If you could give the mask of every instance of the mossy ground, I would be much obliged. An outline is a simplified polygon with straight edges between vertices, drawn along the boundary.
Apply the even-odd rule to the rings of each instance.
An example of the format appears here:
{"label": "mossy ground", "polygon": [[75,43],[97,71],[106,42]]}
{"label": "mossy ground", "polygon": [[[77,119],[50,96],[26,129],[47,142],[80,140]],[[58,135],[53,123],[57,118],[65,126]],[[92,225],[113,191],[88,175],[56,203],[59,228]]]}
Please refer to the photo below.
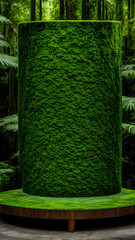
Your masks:
{"label": "mossy ground", "polygon": [[122,189],[120,193],[112,195],[97,197],[83,197],[69,198],[47,197],[43,197],[30,195],[25,193],[20,189],[16,190],[12,190],[0,193],[0,204],[19,207],[28,208],[58,210],[86,210],[99,209],[103,209],[114,208],[131,206],[135,205],[135,190],[126,189]]}

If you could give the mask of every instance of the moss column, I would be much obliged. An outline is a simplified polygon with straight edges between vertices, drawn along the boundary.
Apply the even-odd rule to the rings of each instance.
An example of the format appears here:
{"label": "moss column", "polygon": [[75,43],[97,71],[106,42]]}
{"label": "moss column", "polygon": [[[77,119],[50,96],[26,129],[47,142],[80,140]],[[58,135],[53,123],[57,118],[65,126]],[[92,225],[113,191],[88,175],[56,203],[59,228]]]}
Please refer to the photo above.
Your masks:
{"label": "moss column", "polygon": [[121,63],[121,26],[120,22],[85,21],[51,21],[47,22],[36,22],[20,24],[19,27],[19,139],[20,161],[22,171],[23,189],[24,192],[35,195],[69,197],[106,195],[120,192],[121,188],[121,79],[120,75]]}

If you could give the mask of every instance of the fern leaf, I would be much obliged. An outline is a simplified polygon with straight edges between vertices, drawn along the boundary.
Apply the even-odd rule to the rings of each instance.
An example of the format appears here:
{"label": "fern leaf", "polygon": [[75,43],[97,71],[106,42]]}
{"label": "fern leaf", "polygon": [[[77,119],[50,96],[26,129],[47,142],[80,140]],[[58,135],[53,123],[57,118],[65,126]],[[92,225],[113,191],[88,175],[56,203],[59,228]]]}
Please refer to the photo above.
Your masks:
{"label": "fern leaf", "polygon": [[5,117],[0,119],[0,127],[4,130],[15,132],[19,131],[18,130],[18,116],[15,114],[7,117]]}
{"label": "fern leaf", "polygon": [[123,65],[122,68],[122,76],[125,77],[135,76],[135,64],[130,64],[128,65]]}
{"label": "fern leaf", "polygon": [[4,39],[4,37],[2,33],[0,31],[0,39]]}
{"label": "fern leaf", "polygon": [[126,131],[127,133],[135,135],[135,124],[129,124],[123,123],[122,126],[124,134]]}
{"label": "fern leaf", "polygon": [[11,168],[7,169],[0,169],[0,175],[5,174],[13,173],[14,172],[13,169],[9,169]]}
{"label": "fern leaf", "polygon": [[0,54],[0,64],[4,66],[11,67],[19,68],[18,67],[18,59],[15,57],[4,54]]}
{"label": "fern leaf", "polygon": [[135,20],[135,18],[131,18],[133,19],[128,20],[128,22],[134,22]]}
{"label": "fern leaf", "polygon": [[122,71],[131,70],[135,70],[135,64],[130,64],[128,65],[123,65],[122,67]]}
{"label": "fern leaf", "polygon": [[11,21],[5,17],[1,15],[0,16],[0,22],[9,23],[11,23]]}
{"label": "fern leaf", "polygon": [[8,42],[5,41],[0,39],[0,47],[10,47],[10,44],[9,46]]}
{"label": "fern leaf", "polygon": [[122,96],[122,105],[123,107],[126,111],[130,110],[130,111],[134,110],[135,112],[135,97],[130,97]]}

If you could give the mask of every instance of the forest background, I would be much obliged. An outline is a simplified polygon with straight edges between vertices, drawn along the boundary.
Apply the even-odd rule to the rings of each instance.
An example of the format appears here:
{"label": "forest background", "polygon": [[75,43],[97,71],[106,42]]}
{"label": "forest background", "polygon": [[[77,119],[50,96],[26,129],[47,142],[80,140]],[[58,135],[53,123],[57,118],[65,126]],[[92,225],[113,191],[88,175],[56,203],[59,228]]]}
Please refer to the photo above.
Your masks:
{"label": "forest background", "polygon": [[122,21],[123,29],[123,38],[122,73],[122,84],[123,88],[122,92],[123,122],[122,126],[123,132],[122,175],[122,181],[123,187],[135,189],[135,0],[1,0],[0,3],[0,191],[17,188],[21,188],[21,173],[19,168],[18,159],[18,109],[18,52],[17,47],[18,33],[17,29],[20,22],[47,20],[115,20]]}

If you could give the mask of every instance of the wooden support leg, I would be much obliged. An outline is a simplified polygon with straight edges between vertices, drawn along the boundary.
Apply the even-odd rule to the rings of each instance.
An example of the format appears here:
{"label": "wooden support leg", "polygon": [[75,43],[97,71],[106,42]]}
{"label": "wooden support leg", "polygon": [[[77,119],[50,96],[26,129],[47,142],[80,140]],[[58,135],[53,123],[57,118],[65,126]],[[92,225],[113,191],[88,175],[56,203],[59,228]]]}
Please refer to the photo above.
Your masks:
{"label": "wooden support leg", "polygon": [[75,230],[75,220],[73,219],[69,219],[68,222],[68,231],[70,232],[74,232]]}

